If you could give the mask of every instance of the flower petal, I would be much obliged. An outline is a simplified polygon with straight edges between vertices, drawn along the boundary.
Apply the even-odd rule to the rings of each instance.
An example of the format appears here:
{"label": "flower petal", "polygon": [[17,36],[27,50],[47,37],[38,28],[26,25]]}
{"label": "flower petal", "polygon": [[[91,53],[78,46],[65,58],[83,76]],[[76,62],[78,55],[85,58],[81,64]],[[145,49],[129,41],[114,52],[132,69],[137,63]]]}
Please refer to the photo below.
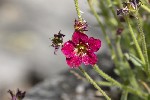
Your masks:
{"label": "flower petal", "polygon": [[88,41],[88,36],[86,34],[79,32],[74,32],[72,37],[72,41],[76,44],[78,44],[80,42],[87,43]]}
{"label": "flower petal", "polygon": [[65,42],[61,50],[66,57],[70,57],[74,56],[74,47],[75,49],[74,44],[72,41],[68,41],[66,42]]}
{"label": "flower petal", "polygon": [[80,66],[82,62],[82,58],[78,56],[73,56],[75,57],[67,58],[66,57],[67,64],[72,68],[76,68]]}
{"label": "flower petal", "polygon": [[85,54],[82,58],[82,62],[86,65],[95,65],[97,61],[98,60],[96,55],[94,53],[88,52],[86,56]]}
{"label": "flower petal", "polygon": [[99,39],[95,39],[92,37],[90,37],[88,42],[90,49],[91,52],[97,52],[101,46],[101,41]]}

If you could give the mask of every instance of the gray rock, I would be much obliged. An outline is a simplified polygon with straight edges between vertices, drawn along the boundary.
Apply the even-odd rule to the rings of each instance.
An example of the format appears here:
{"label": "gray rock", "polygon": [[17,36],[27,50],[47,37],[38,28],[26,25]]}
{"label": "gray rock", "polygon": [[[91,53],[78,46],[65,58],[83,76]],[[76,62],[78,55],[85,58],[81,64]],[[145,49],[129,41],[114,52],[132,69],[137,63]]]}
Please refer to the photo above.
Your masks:
{"label": "gray rock", "polygon": [[91,85],[84,81],[78,79],[72,74],[67,71],[67,72],[54,77],[50,79],[48,79],[43,82],[39,84],[29,91],[27,91],[27,94],[24,100],[104,100],[104,98],[102,97],[96,97],[95,92],[96,94],[96,90],[92,87],[91,89]]}

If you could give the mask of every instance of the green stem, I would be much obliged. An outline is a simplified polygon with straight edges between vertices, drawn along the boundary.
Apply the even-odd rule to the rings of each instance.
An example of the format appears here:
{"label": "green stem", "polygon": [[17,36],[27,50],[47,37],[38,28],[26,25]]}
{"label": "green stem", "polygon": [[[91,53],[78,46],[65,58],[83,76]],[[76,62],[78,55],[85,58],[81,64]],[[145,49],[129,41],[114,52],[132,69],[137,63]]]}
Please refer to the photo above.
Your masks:
{"label": "green stem", "polygon": [[101,93],[102,93],[104,97],[108,100],[111,100],[109,96],[102,90],[92,78],[87,74],[85,70],[80,67],[79,68],[79,69],[90,83]]}
{"label": "green stem", "polygon": [[104,86],[109,86],[107,87],[113,86],[115,85],[110,82],[103,81],[99,81],[95,82],[99,85]]}
{"label": "green stem", "polygon": [[80,12],[78,0],[74,0],[75,4],[76,12],[77,10],[78,19],[81,20],[82,20],[81,13]]}
{"label": "green stem", "polygon": [[128,92],[127,91],[123,91],[122,93],[121,100],[127,100],[128,94]]}
{"label": "green stem", "polygon": [[145,65],[145,59],[143,55],[142,51],[139,45],[134,33],[130,23],[129,18],[128,16],[125,16],[129,29],[131,36],[135,45],[139,56],[144,65]]}
{"label": "green stem", "polygon": [[145,5],[141,5],[143,9],[144,9],[148,12],[150,13],[150,8],[149,8]]}
{"label": "green stem", "polygon": [[115,84],[114,85],[119,87],[122,88],[122,85],[118,82],[109,76],[100,69],[99,68],[96,64],[93,66],[93,69],[100,75],[108,81],[113,83],[111,84]]}
{"label": "green stem", "polygon": [[119,35],[117,35],[116,46],[117,50],[120,60],[123,60],[123,54],[121,48],[120,42],[121,36]]}
{"label": "green stem", "polygon": [[[117,21],[118,22],[118,26],[121,26],[119,27],[123,26],[119,19],[118,18],[118,17],[114,9],[114,4],[113,6],[112,0],[107,0],[108,6],[109,4],[109,9],[107,10],[111,9],[111,11],[114,17]],[[121,7],[122,3],[121,5],[120,0],[118,0],[119,7],[121,8]]]}
{"label": "green stem", "polygon": [[[93,67],[94,70],[101,76],[105,79],[110,82],[114,85],[120,88],[122,88],[122,89],[127,91],[133,94],[140,96],[142,98],[145,98],[149,95],[147,94],[142,92],[127,86],[125,86],[119,83],[119,82],[112,78],[101,70],[102,69],[98,69],[100,68],[95,64]],[[143,97],[143,96],[144,96],[145,97]]]}
{"label": "green stem", "polygon": [[144,57],[146,61],[146,66],[145,70],[149,73],[150,69],[149,66],[150,68],[149,64],[149,61],[148,56],[146,43],[145,38],[145,34],[144,34],[141,24],[142,26],[140,19],[139,18],[139,14],[137,12],[136,19],[137,17],[137,22],[140,34],[141,38],[142,45],[143,53]]}
{"label": "green stem", "polygon": [[141,6],[143,9],[150,13],[150,9],[149,2],[148,0],[141,0],[142,3]]}
{"label": "green stem", "polygon": [[[115,19],[118,20],[118,18],[116,14],[114,9],[112,8],[114,7],[111,0],[107,0],[108,6],[109,4],[109,10],[110,8],[112,12]],[[118,22],[120,22],[119,20]]]}
{"label": "green stem", "polygon": [[142,98],[146,98],[150,95],[149,94],[145,93],[142,92],[132,88],[131,87],[123,86],[123,89],[129,92],[139,96]]}
{"label": "green stem", "polygon": [[[117,36],[117,40],[116,45],[117,50],[120,60],[120,64],[119,64],[122,68],[123,66],[125,71],[125,69],[128,70],[129,80],[130,84],[137,89],[139,89],[139,87],[134,74],[130,67],[128,62],[125,60],[124,62],[123,57],[123,53],[121,49],[120,42],[121,36],[119,36],[121,35]],[[123,70],[118,69],[120,70],[121,73]]]}
{"label": "green stem", "polygon": [[[92,0],[88,0],[88,3],[90,8],[96,19],[97,20],[100,27],[104,36],[107,43],[111,51],[112,57],[113,60],[117,60],[115,59],[116,57],[116,55],[110,40],[106,32],[105,28],[101,22],[99,17],[97,13],[93,7],[92,4]],[[116,62],[118,61],[114,61]]]}

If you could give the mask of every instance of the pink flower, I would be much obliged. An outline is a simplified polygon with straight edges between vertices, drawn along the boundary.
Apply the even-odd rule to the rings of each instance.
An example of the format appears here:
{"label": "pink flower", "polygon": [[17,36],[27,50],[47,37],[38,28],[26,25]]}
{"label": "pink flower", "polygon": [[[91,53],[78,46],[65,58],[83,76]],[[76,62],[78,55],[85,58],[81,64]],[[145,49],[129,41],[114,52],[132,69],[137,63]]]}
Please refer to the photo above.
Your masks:
{"label": "pink flower", "polygon": [[80,32],[74,32],[73,37],[72,35],[72,40],[70,40],[64,43],[64,44],[61,50],[62,50],[63,53],[66,57],[67,64],[72,68],[78,67],[80,66],[82,62],[86,65],[92,65],[96,64],[97,60],[97,56],[93,53],[96,52],[97,52],[101,46],[101,41],[98,39],[94,39],[93,37],[89,37],[85,34]]}

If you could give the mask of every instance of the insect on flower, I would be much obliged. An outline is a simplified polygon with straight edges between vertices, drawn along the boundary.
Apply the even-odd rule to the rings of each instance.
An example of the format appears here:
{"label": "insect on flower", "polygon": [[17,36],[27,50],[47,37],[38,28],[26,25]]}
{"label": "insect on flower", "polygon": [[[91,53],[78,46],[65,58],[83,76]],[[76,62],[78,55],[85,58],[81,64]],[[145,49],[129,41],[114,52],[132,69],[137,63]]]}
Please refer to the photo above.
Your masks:
{"label": "insect on flower", "polygon": [[141,1],[139,0],[129,0],[129,3],[127,3],[127,6],[129,9],[135,11],[133,10],[138,10],[138,9],[141,5]]}
{"label": "insect on flower", "polygon": [[140,5],[143,3],[139,0],[129,0],[130,3],[131,1],[134,5],[136,10],[139,6],[140,8]]}
{"label": "insect on flower", "polygon": [[117,15],[124,14],[122,15],[126,14],[129,14],[129,12],[134,12],[138,10],[138,9],[141,5],[142,4],[140,0],[129,0],[129,2],[123,2],[123,8],[121,9],[117,9]]}
{"label": "insect on flower", "polygon": [[51,38],[52,43],[51,46],[55,48],[54,54],[56,54],[56,53],[60,47],[61,45],[62,47],[63,41],[63,37],[66,36],[59,31],[58,34],[54,34],[54,36],[52,40]]}

